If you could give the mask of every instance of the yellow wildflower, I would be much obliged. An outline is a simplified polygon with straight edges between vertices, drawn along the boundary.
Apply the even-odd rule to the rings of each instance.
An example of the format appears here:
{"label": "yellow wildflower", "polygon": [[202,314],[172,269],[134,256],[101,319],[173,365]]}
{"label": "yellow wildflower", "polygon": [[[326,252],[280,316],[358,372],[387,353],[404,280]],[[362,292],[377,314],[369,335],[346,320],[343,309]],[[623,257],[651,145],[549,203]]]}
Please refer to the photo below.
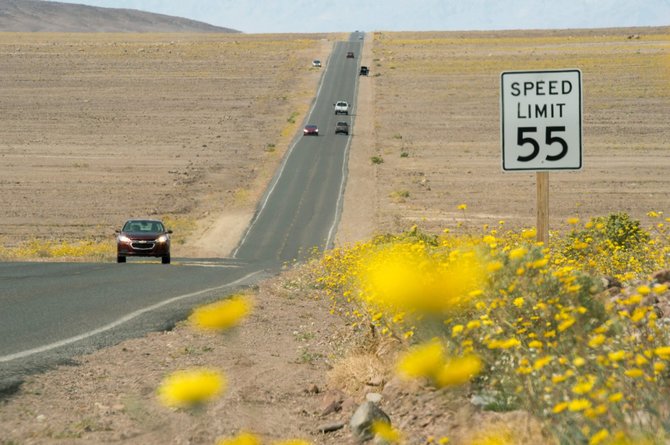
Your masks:
{"label": "yellow wildflower", "polygon": [[503,263],[499,261],[496,261],[488,263],[486,267],[488,272],[492,273],[502,269],[503,267]]}
{"label": "yellow wildflower", "polygon": [[638,378],[644,376],[644,372],[641,369],[637,368],[633,368],[631,369],[627,370],[623,373],[628,377],[633,378]]}
{"label": "yellow wildflower", "polygon": [[572,326],[576,321],[574,318],[570,318],[566,320],[559,324],[557,328],[559,332],[562,332],[566,330]]}
{"label": "yellow wildflower", "polygon": [[397,367],[398,372],[402,375],[409,378],[418,378],[429,377],[435,375],[439,372],[445,361],[444,350],[442,343],[436,339],[430,341],[411,348],[401,356],[398,362]]}
{"label": "yellow wildflower", "polygon": [[592,436],[591,437],[589,441],[589,445],[598,445],[602,443],[603,441],[609,437],[609,433],[606,429],[602,429]]}
{"label": "yellow wildflower", "polygon": [[662,362],[657,362],[653,364],[654,373],[657,374],[657,375],[662,373],[666,368],[666,364]]}
{"label": "yellow wildflower", "polygon": [[588,393],[592,390],[595,383],[595,379],[589,379],[585,381],[582,381],[574,386],[573,385],[572,392],[579,395],[583,395]]}
{"label": "yellow wildflower", "polygon": [[648,359],[642,355],[641,354],[637,354],[635,358],[635,362],[638,367],[640,367],[648,363]]}
{"label": "yellow wildflower", "polygon": [[596,348],[601,345],[605,342],[606,338],[603,334],[598,334],[590,338],[588,345],[588,346],[592,348]]}
{"label": "yellow wildflower", "polygon": [[472,320],[467,323],[466,327],[468,330],[475,329],[481,327],[481,321],[479,320]]}
{"label": "yellow wildflower", "polygon": [[566,372],[566,374],[553,374],[551,380],[553,384],[558,384],[563,382],[567,380],[569,376]]}
{"label": "yellow wildflower", "polygon": [[384,421],[377,420],[372,422],[372,431],[376,436],[380,438],[386,443],[400,443],[402,439],[402,436],[400,432],[392,427],[390,424]]}
{"label": "yellow wildflower", "polygon": [[232,438],[224,439],[220,440],[216,445],[261,445],[261,441],[260,438],[250,433],[243,432],[237,436]]}
{"label": "yellow wildflower", "polygon": [[626,351],[622,350],[618,350],[620,351],[616,351],[608,353],[608,359],[613,362],[616,362],[624,360],[626,356]]}
{"label": "yellow wildflower", "polygon": [[190,322],[201,329],[212,330],[223,330],[231,328],[240,324],[243,319],[251,312],[253,304],[250,297],[239,295],[217,302],[196,308],[189,318]]}
{"label": "yellow wildflower", "polygon": [[655,349],[654,352],[656,355],[663,359],[667,359],[670,358],[670,346],[663,346]]}
{"label": "yellow wildflower", "polygon": [[509,256],[509,258],[513,260],[517,260],[524,257],[527,253],[528,252],[526,248],[522,247],[521,247],[510,251]]}
{"label": "yellow wildflower", "polygon": [[608,397],[609,402],[615,403],[621,401],[623,398],[623,394],[620,392],[618,392],[613,394]]}
{"label": "yellow wildflower", "polygon": [[520,345],[521,344],[519,340],[515,338],[510,338],[506,340],[491,340],[488,345],[488,349],[509,349]]}
{"label": "yellow wildflower", "polygon": [[576,399],[569,402],[568,407],[569,411],[577,412],[585,410],[589,408],[591,408],[592,404],[591,403],[588,399]]}
{"label": "yellow wildflower", "polygon": [[553,409],[553,413],[558,414],[564,411],[568,408],[569,403],[567,402],[562,402],[557,404],[556,404]]}
{"label": "yellow wildflower", "polygon": [[214,398],[223,392],[227,384],[226,378],[221,372],[210,369],[193,369],[195,370],[177,371],[165,378],[158,389],[158,394],[159,398],[166,406],[175,407],[186,407],[195,405],[206,402]]}
{"label": "yellow wildflower", "polygon": [[467,209],[467,205],[465,203],[461,203],[463,204],[458,205],[458,210],[462,210],[463,211]]}
{"label": "yellow wildflower", "polygon": [[642,295],[644,296],[649,294],[650,292],[651,294],[651,289],[646,285],[642,285],[637,288],[637,292]]}
{"label": "yellow wildflower", "polygon": [[570,225],[577,225],[580,221],[580,219],[576,217],[572,217],[570,218],[569,218],[565,221]]}
{"label": "yellow wildflower", "polygon": [[534,341],[529,342],[528,347],[534,349],[539,349],[543,348],[543,344],[542,342],[537,340],[532,340]]}
{"label": "yellow wildflower", "polygon": [[523,306],[524,302],[524,298],[522,297],[518,297],[513,300],[513,305],[519,308],[520,308]]}
{"label": "yellow wildflower", "polygon": [[554,358],[553,356],[547,356],[543,357],[536,360],[533,366],[534,370],[539,370],[541,369],[551,362]]}
{"label": "yellow wildflower", "polygon": [[461,333],[463,332],[464,328],[464,326],[459,324],[452,327],[452,337],[456,337]]}
{"label": "yellow wildflower", "polygon": [[523,239],[531,239],[536,238],[537,234],[537,230],[535,228],[531,228],[533,229],[523,230],[521,235]]}
{"label": "yellow wildflower", "polygon": [[480,358],[475,355],[471,355],[463,357],[448,359],[438,372],[434,376],[434,382],[437,387],[442,387],[459,385],[467,382],[473,377],[480,373],[483,364]]}

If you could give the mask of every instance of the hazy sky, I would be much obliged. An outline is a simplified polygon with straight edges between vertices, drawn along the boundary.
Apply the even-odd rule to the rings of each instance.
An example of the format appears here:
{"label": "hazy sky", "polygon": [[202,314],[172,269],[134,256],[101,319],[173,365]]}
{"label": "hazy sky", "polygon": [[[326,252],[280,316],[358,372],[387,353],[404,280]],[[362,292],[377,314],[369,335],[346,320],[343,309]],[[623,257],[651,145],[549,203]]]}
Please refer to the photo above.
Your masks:
{"label": "hazy sky", "polygon": [[135,9],[188,18],[249,33],[336,32],[357,30],[372,31],[524,29],[627,27],[634,26],[670,26],[670,0],[338,0],[332,1],[318,0],[69,0],[59,1],[106,7]]}

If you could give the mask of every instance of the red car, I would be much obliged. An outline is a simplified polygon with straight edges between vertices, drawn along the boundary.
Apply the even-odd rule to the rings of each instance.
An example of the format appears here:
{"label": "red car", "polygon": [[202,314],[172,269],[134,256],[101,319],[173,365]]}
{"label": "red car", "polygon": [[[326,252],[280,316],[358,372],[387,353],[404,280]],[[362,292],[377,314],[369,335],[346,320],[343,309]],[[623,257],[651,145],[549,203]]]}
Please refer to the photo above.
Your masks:
{"label": "red car", "polygon": [[309,124],[304,127],[304,131],[303,133],[305,136],[310,135],[318,136],[319,132],[317,125]]}
{"label": "red car", "polygon": [[126,221],[122,229],[116,231],[117,235],[117,263],[125,263],[128,256],[149,257],[160,257],[163,264],[170,264],[170,235],[173,230],[166,230],[165,226],[160,220],[150,219],[131,219]]}

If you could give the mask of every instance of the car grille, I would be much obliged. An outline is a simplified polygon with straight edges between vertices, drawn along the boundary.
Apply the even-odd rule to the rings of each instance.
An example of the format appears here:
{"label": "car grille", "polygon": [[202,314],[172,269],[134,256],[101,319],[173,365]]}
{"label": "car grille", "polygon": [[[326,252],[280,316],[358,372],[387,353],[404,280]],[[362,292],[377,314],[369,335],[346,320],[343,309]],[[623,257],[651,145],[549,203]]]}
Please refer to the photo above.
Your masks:
{"label": "car grille", "polygon": [[149,250],[153,249],[155,245],[155,241],[133,241],[131,245],[133,249],[140,250]]}

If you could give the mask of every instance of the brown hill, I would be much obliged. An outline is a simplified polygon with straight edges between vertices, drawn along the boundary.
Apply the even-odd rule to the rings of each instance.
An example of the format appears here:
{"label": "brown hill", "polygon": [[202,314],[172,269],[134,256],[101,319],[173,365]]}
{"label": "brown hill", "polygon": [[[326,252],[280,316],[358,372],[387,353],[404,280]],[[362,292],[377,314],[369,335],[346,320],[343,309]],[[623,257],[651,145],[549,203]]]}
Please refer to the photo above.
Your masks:
{"label": "brown hill", "polygon": [[214,26],[206,23],[183,18],[128,9],[107,8],[38,0],[0,0],[0,32],[200,32],[233,33],[240,32],[233,29]]}

